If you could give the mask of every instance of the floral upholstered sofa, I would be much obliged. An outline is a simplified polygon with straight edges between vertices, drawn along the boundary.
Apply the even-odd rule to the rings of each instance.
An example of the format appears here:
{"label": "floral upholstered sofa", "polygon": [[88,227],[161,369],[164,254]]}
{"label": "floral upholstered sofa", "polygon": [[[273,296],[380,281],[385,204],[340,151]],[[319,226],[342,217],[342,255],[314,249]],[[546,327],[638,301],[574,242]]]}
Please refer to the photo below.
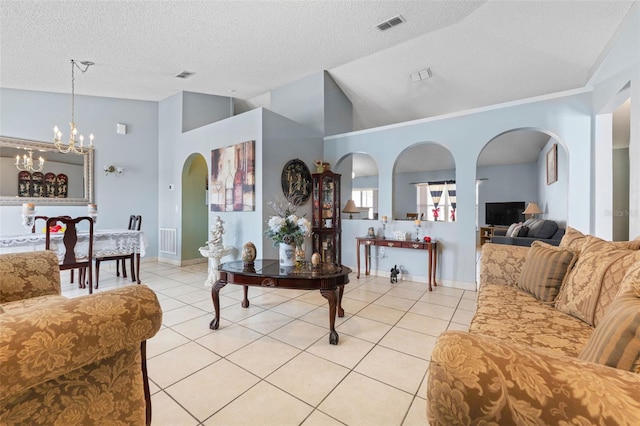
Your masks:
{"label": "floral upholstered sofa", "polygon": [[427,414],[431,425],[636,425],[640,424],[640,249],[640,241],[611,243],[568,228],[559,248],[537,241],[531,248],[492,244],[483,244],[477,311],[467,332],[447,331],[438,338],[430,363],[427,392]]}
{"label": "floral upholstered sofa", "polygon": [[0,255],[0,425],[138,425],[150,422],[150,404],[146,365],[145,342],[159,331],[162,319],[162,311],[154,292],[144,285],[134,285],[70,299],[61,296],[60,277],[57,256],[52,252],[35,252]]}

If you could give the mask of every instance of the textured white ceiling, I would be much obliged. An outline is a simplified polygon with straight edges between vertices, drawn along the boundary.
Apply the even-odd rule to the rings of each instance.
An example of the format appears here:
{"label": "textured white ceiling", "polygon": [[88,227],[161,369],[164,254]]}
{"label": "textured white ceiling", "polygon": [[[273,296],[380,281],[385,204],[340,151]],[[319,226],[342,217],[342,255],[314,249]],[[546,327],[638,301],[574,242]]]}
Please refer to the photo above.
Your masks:
{"label": "textured white ceiling", "polygon": [[[76,94],[160,101],[182,90],[235,97],[246,108],[268,106],[270,90],[322,70],[328,70],[354,105],[354,130],[362,129],[475,108],[584,86],[634,1],[344,1],[96,1],[0,1],[0,87],[70,93],[70,59],[95,61],[87,74],[76,73]],[[407,22],[382,33],[374,25],[400,14]],[[434,77],[417,83],[411,81],[410,74],[430,66]],[[186,81],[173,77],[183,70],[197,73]]]}

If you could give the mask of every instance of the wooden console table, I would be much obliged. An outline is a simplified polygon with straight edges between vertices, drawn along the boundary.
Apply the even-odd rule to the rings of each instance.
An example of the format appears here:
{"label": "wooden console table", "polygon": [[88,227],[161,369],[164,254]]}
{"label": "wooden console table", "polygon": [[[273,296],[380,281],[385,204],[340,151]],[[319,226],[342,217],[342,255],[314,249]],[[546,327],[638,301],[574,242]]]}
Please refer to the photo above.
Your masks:
{"label": "wooden console table", "polygon": [[227,284],[243,285],[244,295],[241,305],[244,309],[249,307],[248,292],[249,286],[304,290],[320,290],[321,295],[329,301],[329,342],[334,345],[338,344],[339,336],[335,329],[335,316],[344,317],[344,311],[341,304],[344,287],[349,281],[350,268],[338,265],[325,263],[313,268],[308,261],[293,267],[280,267],[277,260],[255,260],[252,265],[246,265],[241,261],[230,261],[218,266],[219,278],[212,288],[211,294],[215,312],[215,316],[208,326],[213,330],[218,329],[220,320],[219,291]]}
{"label": "wooden console table", "polygon": [[432,291],[432,284],[437,287],[436,277],[437,255],[437,242],[407,241],[394,240],[366,237],[356,237],[357,243],[357,278],[360,278],[360,247],[364,245],[365,257],[365,275],[370,275],[370,250],[371,246],[376,246],[390,248],[399,248],[423,250],[428,251],[428,277],[429,291]]}

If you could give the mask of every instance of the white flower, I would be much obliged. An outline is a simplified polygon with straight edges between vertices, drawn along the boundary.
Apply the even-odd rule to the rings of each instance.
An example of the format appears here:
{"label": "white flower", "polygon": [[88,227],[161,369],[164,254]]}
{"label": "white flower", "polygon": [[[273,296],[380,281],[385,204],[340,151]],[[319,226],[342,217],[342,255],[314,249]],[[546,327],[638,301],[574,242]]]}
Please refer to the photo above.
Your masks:
{"label": "white flower", "polygon": [[273,216],[268,220],[268,225],[270,229],[273,233],[278,233],[283,227],[286,223],[285,219],[279,216]]}

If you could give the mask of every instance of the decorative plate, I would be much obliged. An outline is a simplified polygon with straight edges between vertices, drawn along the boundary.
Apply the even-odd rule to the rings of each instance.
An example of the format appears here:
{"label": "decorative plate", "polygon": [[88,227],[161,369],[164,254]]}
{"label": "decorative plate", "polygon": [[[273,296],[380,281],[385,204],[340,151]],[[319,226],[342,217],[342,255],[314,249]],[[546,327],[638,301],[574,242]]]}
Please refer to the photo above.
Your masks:
{"label": "decorative plate", "polygon": [[302,205],[308,200],[311,194],[311,188],[312,184],[311,179],[311,174],[306,164],[301,159],[293,159],[286,163],[283,169],[281,177],[281,184],[284,195],[289,202],[294,205]]}

